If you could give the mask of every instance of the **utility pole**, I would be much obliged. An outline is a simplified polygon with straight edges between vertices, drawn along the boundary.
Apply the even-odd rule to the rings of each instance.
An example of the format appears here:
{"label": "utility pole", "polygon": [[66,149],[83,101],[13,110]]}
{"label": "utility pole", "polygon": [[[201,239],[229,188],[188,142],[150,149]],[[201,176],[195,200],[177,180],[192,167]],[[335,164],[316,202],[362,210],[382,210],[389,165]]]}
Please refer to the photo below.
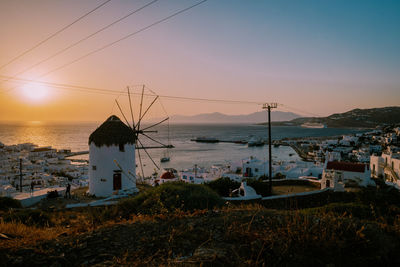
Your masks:
{"label": "utility pole", "polygon": [[271,135],[271,109],[273,108],[277,108],[277,103],[264,103],[263,105],[263,109],[267,109],[268,113],[268,131],[269,149],[269,191],[271,195],[272,193],[272,155],[271,142],[272,144]]}
{"label": "utility pole", "polygon": [[20,192],[22,192],[22,181],[23,177],[22,170],[22,158],[20,158],[19,161],[20,175]]}

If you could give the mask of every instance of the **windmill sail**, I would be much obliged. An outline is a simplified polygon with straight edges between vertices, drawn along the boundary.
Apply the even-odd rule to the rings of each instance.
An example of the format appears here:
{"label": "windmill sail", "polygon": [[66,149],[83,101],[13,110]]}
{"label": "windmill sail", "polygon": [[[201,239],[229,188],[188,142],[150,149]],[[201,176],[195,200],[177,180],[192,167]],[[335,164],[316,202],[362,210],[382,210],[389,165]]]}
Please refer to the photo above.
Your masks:
{"label": "windmill sail", "polygon": [[[168,116],[160,121],[142,129],[142,122],[145,117],[160,99],[158,95],[151,91],[151,94],[145,96],[151,96],[152,100],[148,106],[144,107],[145,86],[143,85],[140,96],[139,113],[135,125],[134,110],[132,102],[130,87],[127,87],[127,90],[129,102],[129,109],[131,114],[131,118],[132,122],[130,124],[125,115],[121,106],[117,100],[116,101],[117,106],[129,128],[131,129],[132,133],[136,140],[135,145],[139,159],[140,175],[143,179],[145,178],[144,165],[143,160],[143,156],[147,156],[147,157],[155,168],[159,170],[160,168],[154,160],[148,150],[151,149],[169,149],[174,147],[170,144],[169,123],[167,128],[168,136],[168,143],[166,144],[160,141],[155,137],[150,135],[159,132],[153,129],[153,128],[162,124],[170,121]],[[169,155],[164,160],[169,162]],[[144,150],[144,154],[139,151]],[[165,110],[163,106],[164,112]]]}

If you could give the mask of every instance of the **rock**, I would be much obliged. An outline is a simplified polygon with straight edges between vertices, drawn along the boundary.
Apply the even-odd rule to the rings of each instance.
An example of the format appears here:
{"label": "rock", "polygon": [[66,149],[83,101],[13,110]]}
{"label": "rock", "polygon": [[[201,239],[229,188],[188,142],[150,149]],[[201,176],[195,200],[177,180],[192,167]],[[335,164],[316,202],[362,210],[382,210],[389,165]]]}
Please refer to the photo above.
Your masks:
{"label": "rock", "polygon": [[58,237],[65,237],[69,235],[65,232],[60,234],[59,233]]}
{"label": "rock", "polygon": [[5,240],[10,240],[11,238],[6,235],[2,233],[0,233],[0,239]]}
{"label": "rock", "polygon": [[207,261],[214,261],[218,259],[218,260],[227,261],[229,260],[229,253],[226,249],[222,248],[211,248],[199,247],[194,251],[192,259],[195,258],[196,260]]}

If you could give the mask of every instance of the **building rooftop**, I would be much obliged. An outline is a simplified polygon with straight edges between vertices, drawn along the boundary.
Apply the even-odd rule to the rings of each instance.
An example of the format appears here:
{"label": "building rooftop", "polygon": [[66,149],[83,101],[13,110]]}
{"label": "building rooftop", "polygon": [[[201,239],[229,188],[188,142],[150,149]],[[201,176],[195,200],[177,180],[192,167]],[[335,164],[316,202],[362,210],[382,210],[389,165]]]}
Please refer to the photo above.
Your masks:
{"label": "building rooftop", "polygon": [[91,134],[89,138],[89,146],[93,142],[96,146],[100,147],[104,145],[107,146],[125,144],[135,144],[136,139],[134,131],[128,126],[124,123],[116,116],[112,115]]}
{"label": "building rooftop", "polygon": [[330,169],[343,171],[354,172],[359,172],[364,173],[366,165],[361,163],[342,162],[336,161],[330,161],[332,162],[328,162],[327,165],[326,169]]}

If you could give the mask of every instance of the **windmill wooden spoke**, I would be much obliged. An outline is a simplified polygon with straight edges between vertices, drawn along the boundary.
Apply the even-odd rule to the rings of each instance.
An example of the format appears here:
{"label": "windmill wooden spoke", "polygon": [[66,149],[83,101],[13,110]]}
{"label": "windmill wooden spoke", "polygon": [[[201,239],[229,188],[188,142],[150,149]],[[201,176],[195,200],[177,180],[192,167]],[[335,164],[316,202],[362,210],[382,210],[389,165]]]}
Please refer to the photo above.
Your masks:
{"label": "windmill wooden spoke", "polygon": [[156,142],[156,143],[161,145],[162,146],[166,147],[168,146],[158,141],[147,135],[143,133],[142,134],[143,136],[147,136],[146,137],[154,142]]}
{"label": "windmill wooden spoke", "polygon": [[118,107],[122,115],[126,122],[128,127],[133,130],[124,114],[117,100],[115,100]]}
{"label": "windmill wooden spoke", "polygon": [[[174,148],[174,146],[172,145],[168,145],[164,146],[146,146],[145,149],[155,149],[170,148]],[[141,147],[136,147],[137,150],[142,149],[144,148]]]}
{"label": "windmill wooden spoke", "polygon": [[151,107],[159,97],[160,96],[156,96],[156,97],[148,107],[143,114],[139,119],[138,123],[140,126],[140,123],[144,117]]}
{"label": "windmill wooden spoke", "polygon": [[127,89],[128,91],[129,103],[130,109],[132,121],[132,127],[135,128],[135,124],[133,112],[131,100],[130,89],[128,85]]}
{"label": "windmill wooden spoke", "polygon": [[147,151],[145,147],[143,145],[139,139],[138,140],[138,141],[141,145],[141,147],[145,152],[150,159],[159,171],[160,168],[159,167],[155,162]]}
{"label": "windmill wooden spoke", "polygon": [[144,179],[144,173],[142,161],[140,153],[140,150],[137,150],[138,152],[139,159],[141,171],[142,173],[142,179]]}
{"label": "windmill wooden spoke", "polygon": [[168,116],[167,118],[166,118],[163,120],[157,123],[147,127],[142,130],[143,131],[144,131],[151,128],[156,126],[170,119],[169,118]]}
{"label": "windmill wooden spoke", "polygon": [[[143,101],[144,89],[144,85],[143,85],[141,97],[140,107],[139,114],[139,118],[143,117],[142,116],[142,107]],[[140,125],[141,121],[139,120],[138,125],[137,123],[136,128],[139,132],[140,128]]]}
{"label": "windmill wooden spoke", "polygon": [[132,180],[132,176],[136,181],[136,178],[129,170],[128,175],[120,165],[117,160],[114,159],[114,162],[119,169],[120,169],[121,173],[125,175],[128,179]]}

